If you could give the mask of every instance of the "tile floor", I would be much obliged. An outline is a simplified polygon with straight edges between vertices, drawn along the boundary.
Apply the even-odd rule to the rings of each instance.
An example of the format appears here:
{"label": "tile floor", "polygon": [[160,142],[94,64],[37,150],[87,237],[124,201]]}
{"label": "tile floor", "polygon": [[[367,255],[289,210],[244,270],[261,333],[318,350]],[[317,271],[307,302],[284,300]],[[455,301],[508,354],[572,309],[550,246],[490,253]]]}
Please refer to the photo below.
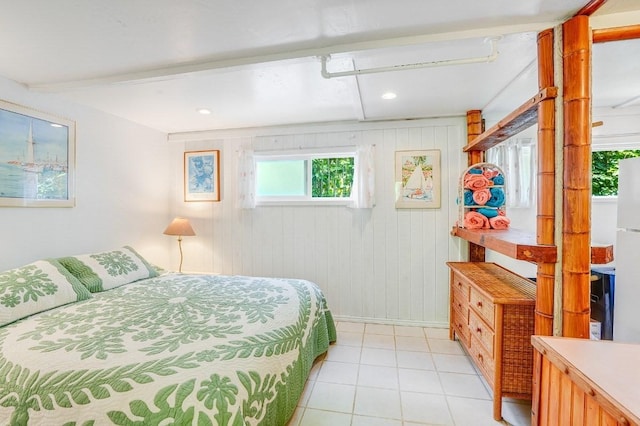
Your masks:
{"label": "tile floor", "polygon": [[505,424],[530,425],[530,404],[515,400],[503,400],[503,423],[493,421],[491,394],[459,343],[448,340],[448,329],[443,329],[343,322],[337,322],[338,340],[329,350],[327,356],[315,363],[297,409],[288,426],[409,426],[439,425],[474,426]]}

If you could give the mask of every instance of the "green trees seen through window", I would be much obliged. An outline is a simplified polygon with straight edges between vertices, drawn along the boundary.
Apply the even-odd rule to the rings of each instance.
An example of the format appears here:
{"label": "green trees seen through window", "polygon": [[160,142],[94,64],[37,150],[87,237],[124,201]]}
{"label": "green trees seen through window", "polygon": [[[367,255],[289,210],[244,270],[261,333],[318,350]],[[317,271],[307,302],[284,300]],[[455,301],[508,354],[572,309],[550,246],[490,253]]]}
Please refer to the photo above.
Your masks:
{"label": "green trees seen through window", "polygon": [[343,158],[317,158],[312,160],[312,197],[350,197],[354,174],[354,157],[345,157]]}
{"label": "green trees seen through window", "polygon": [[640,156],[640,150],[617,150],[615,151],[594,151],[592,154],[592,195],[597,196],[613,196],[617,195],[618,189],[618,162],[622,159],[636,157]]}

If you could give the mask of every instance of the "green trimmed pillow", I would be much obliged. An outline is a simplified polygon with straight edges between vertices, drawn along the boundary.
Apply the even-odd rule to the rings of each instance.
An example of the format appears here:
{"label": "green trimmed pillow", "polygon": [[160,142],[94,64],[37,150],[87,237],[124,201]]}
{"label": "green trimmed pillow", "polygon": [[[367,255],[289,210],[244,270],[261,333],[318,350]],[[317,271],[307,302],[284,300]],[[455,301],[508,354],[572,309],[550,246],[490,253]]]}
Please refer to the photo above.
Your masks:
{"label": "green trimmed pillow", "polygon": [[158,276],[157,271],[131,247],[126,246],[121,249],[98,253],[59,258],[58,261],[66,268],[92,293],[100,292],[139,280]]}
{"label": "green trimmed pillow", "polygon": [[0,273],[0,326],[5,325],[27,316],[73,302],[91,298],[90,292],[55,259],[47,259],[37,261],[27,265]]}

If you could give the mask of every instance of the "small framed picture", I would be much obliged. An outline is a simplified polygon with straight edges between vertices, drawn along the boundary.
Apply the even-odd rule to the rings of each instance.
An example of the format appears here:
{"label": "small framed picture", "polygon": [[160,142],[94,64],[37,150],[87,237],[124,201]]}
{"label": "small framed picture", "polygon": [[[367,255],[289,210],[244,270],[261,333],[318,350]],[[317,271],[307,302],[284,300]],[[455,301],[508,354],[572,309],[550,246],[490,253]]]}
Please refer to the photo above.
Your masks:
{"label": "small framed picture", "polygon": [[396,208],[440,208],[440,150],[418,150],[414,151],[396,151]]}
{"label": "small framed picture", "polygon": [[184,153],[184,200],[187,202],[200,201],[220,201],[220,150],[210,150],[208,151],[190,151]]}

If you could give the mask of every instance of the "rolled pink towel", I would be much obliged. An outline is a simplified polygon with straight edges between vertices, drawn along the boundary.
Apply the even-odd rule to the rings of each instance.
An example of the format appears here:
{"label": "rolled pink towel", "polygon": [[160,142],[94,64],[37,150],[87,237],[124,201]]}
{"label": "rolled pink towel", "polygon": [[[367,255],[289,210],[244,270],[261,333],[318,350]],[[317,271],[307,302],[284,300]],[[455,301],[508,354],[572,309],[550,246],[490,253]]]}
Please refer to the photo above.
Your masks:
{"label": "rolled pink towel", "polygon": [[508,228],[510,224],[510,220],[505,216],[501,216],[499,215],[495,217],[490,219],[489,220],[489,221],[491,228],[496,229],[502,230],[504,229],[508,229]]}
{"label": "rolled pink towel", "polygon": [[491,181],[483,175],[479,174],[467,174],[464,179],[464,187],[468,189],[474,190],[485,189],[491,185]]}
{"label": "rolled pink towel", "polygon": [[487,229],[490,227],[489,220],[487,217],[481,214],[474,211],[468,211],[464,216],[464,227],[468,229]]}
{"label": "rolled pink towel", "polygon": [[491,179],[498,175],[500,173],[496,170],[486,169],[483,172],[483,174],[487,179]]}
{"label": "rolled pink towel", "polygon": [[486,189],[481,189],[473,191],[472,190],[472,195],[474,202],[478,205],[485,205],[487,202],[491,197],[491,193],[488,189],[484,188]]}

